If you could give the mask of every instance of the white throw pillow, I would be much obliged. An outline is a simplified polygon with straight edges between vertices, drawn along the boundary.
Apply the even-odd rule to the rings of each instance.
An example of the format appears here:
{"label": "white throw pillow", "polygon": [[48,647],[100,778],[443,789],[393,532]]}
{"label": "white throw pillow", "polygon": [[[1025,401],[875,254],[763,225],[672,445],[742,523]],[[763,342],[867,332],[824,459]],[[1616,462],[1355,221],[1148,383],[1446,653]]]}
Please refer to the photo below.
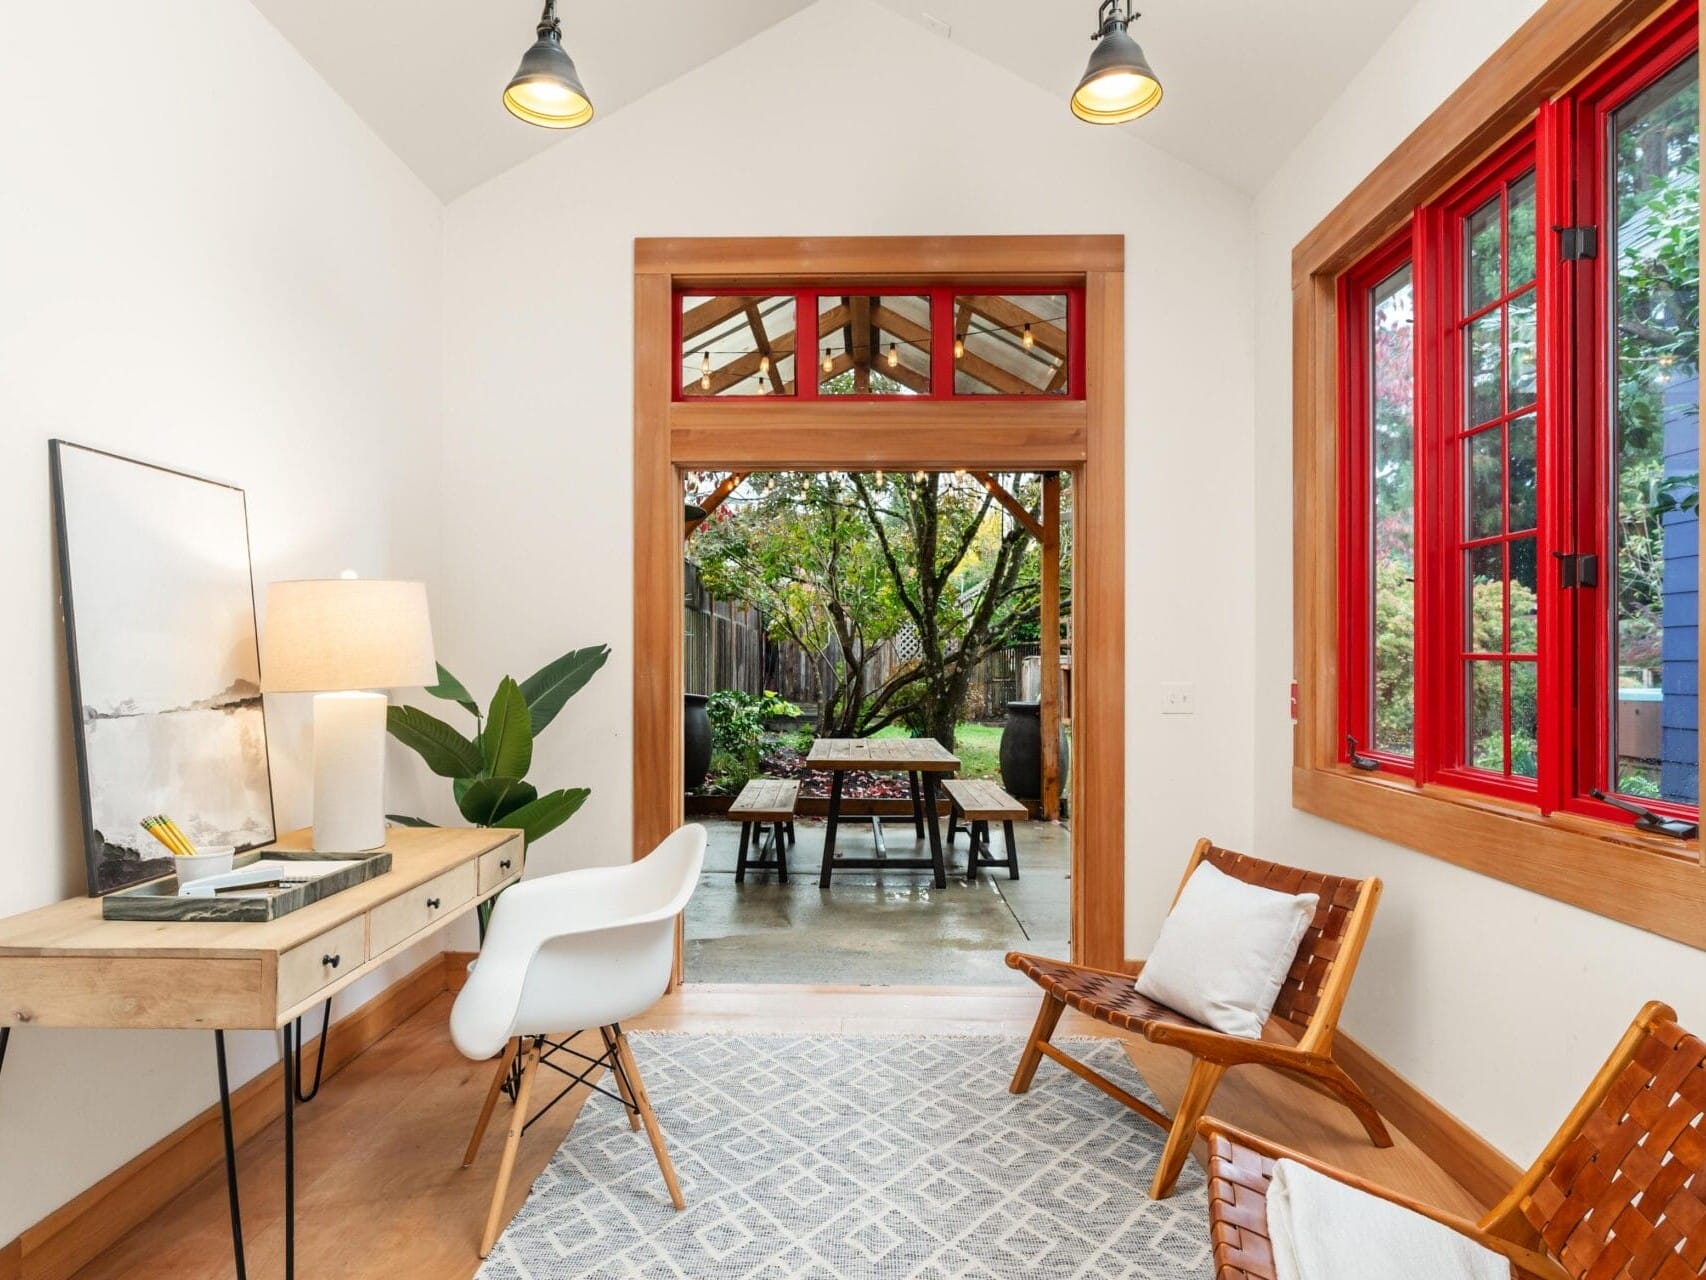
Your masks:
{"label": "white throw pillow", "polygon": [[1258,1039],[1318,905],[1318,894],[1292,895],[1245,883],[1202,861],[1185,884],[1135,984],[1138,993],[1226,1034]]}

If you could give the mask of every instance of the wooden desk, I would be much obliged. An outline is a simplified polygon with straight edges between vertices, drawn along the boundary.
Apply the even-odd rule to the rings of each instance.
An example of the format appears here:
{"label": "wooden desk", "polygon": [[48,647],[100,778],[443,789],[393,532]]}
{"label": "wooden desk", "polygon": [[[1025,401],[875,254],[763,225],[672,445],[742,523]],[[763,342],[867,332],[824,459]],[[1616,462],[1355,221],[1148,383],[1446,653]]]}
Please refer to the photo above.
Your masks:
{"label": "wooden desk", "polygon": [[[294,1276],[294,1104],[311,1100],[319,1084],[304,1094],[300,1082],[301,1014],[322,1002],[329,1020],[331,997],[417,942],[466,914],[521,877],[524,845],[520,832],[499,829],[390,829],[386,836],[393,863],[389,872],[271,922],[151,922],[102,920],[99,899],[73,899],[0,921],[0,1069],[13,1026],[131,1029],[202,1029],[214,1031],[225,1138],[229,1197],[237,1276],[245,1275],[223,1032],[240,1029],[282,1030],[285,1098],[286,1276]],[[303,851],[311,847],[309,831],[298,831],[267,848]]]}
{"label": "wooden desk", "polygon": [[[938,819],[936,793],[937,775],[956,773],[962,762],[933,738],[893,738],[889,739],[814,739],[806,763],[808,768],[832,774],[819,887],[830,888],[834,869],[932,869],[937,888],[947,888],[946,865]],[[916,829],[920,837],[929,834],[930,858],[894,859],[883,857],[860,859],[834,858],[845,772],[852,771],[908,773]],[[887,852],[882,840],[880,818],[873,818],[873,831],[879,851]]]}

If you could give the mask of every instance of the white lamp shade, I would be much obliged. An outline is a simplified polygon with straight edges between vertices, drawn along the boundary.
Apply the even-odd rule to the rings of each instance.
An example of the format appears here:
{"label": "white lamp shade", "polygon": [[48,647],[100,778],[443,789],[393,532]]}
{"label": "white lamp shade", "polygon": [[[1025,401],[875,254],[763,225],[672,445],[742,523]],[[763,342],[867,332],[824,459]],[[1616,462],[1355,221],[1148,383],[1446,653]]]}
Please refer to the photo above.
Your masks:
{"label": "white lamp shade", "polygon": [[269,585],[261,648],[262,688],[269,692],[318,692],[429,686],[438,682],[425,585],[408,581],[352,579],[280,581]]}

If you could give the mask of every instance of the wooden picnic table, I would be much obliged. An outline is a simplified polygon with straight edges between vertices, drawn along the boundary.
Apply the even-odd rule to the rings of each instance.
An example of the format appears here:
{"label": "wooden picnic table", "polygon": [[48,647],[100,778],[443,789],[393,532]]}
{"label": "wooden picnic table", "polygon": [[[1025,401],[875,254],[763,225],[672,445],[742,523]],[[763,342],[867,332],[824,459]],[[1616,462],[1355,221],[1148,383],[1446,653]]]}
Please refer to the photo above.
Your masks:
{"label": "wooden picnic table", "polygon": [[[814,739],[806,764],[809,769],[830,773],[831,780],[820,887],[829,889],[835,868],[851,870],[931,869],[938,888],[947,888],[946,864],[936,809],[938,775],[957,773],[962,762],[933,738],[890,738],[886,739]],[[930,858],[835,858],[835,847],[845,773],[852,772],[903,772],[908,775],[916,834],[921,838],[928,835]],[[884,852],[880,817],[874,817],[873,832],[879,853]]]}

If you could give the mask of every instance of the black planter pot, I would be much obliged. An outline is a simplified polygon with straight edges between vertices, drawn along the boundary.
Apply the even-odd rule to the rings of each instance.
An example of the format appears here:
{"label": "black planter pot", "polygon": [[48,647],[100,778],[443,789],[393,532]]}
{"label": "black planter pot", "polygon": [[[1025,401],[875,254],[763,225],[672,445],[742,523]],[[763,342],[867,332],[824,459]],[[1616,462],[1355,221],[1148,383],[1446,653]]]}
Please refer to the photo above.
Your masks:
{"label": "black planter pot", "polygon": [[708,696],[698,694],[686,694],[684,714],[684,785],[687,792],[696,791],[703,783],[709,771],[712,757],[712,732],[707,710]]}
{"label": "black planter pot", "polygon": [[[1036,702],[1009,702],[999,752],[1000,769],[1004,788],[1017,799],[1040,802],[1042,789],[1042,761],[1040,704]],[[1069,751],[1066,735],[1062,727],[1059,743],[1061,786],[1065,794],[1069,768]]]}

